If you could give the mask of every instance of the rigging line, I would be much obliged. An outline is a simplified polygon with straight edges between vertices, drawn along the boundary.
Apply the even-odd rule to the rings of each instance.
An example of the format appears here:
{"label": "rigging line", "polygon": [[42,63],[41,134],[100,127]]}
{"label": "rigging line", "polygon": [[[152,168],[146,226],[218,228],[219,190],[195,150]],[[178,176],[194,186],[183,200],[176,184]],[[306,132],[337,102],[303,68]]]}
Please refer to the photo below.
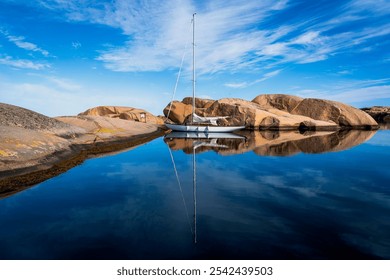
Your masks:
{"label": "rigging line", "polygon": [[190,227],[191,233],[191,234],[195,234],[194,233],[190,220],[188,212],[188,210],[184,197],[181,184],[180,181],[177,170],[174,160],[173,155],[170,148],[168,146],[168,149],[170,153],[171,158],[175,173],[176,177],[179,187],[181,194],[181,195],[186,212],[187,220]]}
{"label": "rigging line", "polygon": [[[166,122],[169,118],[170,112],[171,112],[172,106],[173,101],[176,94],[177,89],[178,85],[182,70],[184,62],[185,57],[186,55],[187,49],[189,42],[190,38],[188,38],[186,44],[185,43],[185,48],[182,57],[180,67],[178,71],[178,72],[175,85],[174,88],[172,97],[170,103],[168,112],[166,118]],[[192,26],[193,20],[191,20],[191,28]]]}

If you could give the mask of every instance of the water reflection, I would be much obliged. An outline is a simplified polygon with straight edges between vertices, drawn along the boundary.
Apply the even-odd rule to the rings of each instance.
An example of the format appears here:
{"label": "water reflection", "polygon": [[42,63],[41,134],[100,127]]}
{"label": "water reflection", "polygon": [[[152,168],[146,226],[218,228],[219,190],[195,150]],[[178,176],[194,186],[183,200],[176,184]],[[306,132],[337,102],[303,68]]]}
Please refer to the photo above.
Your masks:
{"label": "water reflection", "polygon": [[167,135],[164,140],[171,150],[181,150],[188,154],[192,154],[194,143],[194,139],[202,139],[203,145],[195,150],[198,153],[212,151],[222,155],[229,155],[240,154],[252,151],[258,155],[263,156],[288,156],[300,153],[308,153],[315,154],[320,153],[342,151],[361,144],[373,137],[376,131],[346,130],[342,130],[334,132],[312,132],[308,131],[303,133],[296,131],[281,132],[277,131],[241,131],[237,134],[223,135],[205,135],[200,137],[195,135],[185,135],[171,134]]}
{"label": "water reflection", "polygon": [[[301,135],[292,133],[258,133],[263,138],[229,139],[187,139],[187,154],[180,149],[171,151],[166,143],[177,144],[179,139],[159,138],[135,149],[109,156],[91,159],[61,175],[18,194],[0,200],[0,259],[215,259],[390,259],[390,172],[390,145],[390,131],[378,131],[374,137],[363,144],[350,149],[348,148],[370,137],[369,132],[338,132],[335,142],[328,143],[316,139],[318,133]],[[250,151],[265,145],[276,146],[282,144],[289,134],[299,137],[293,146],[300,147],[299,143],[306,139],[317,143],[326,143],[332,151],[347,149],[339,152],[312,154],[301,153],[294,156],[259,156],[252,151],[226,157],[220,153],[238,152],[225,143],[234,142],[233,147],[243,147]],[[197,189],[194,198],[193,179],[194,146],[197,153],[195,159]],[[169,152],[173,154],[182,188],[177,183]],[[327,139],[334,133],[321,133],[319,139]]]}
{"label": "water reflection", "polygon": [[[193,227],[190,228],[193,235],[193,241],[195,245],[197,242],[197,199],[196,160],[196,153],[207,151],[209,149],[215,149],[219,150],[228,149],[236,144],[246,140],[245,136],[229,133],[206,133],[184,132],[172,132],[164,137],[164,142],[173,144],[175,146],[178,142],[180,146],[183,142],[186,146],[182,149],[187,153],[192,153],[192,178],[193,200]],[[182,196],[187,215],[189,218],[188,208],[185,201],[181,184],[175,161],[171,150],[169,150],[178,185]],[[223,144],[218,142],[223,142]]]}
{"label": "water reflection", "polygon": [[[186,154],[192,154],[193,166],[193,212],[195,236],[198,236],[198,247],[206,248],[220,258],[266,258],[320,258],[357,259],[388,258],[390,245],[388,237],[389,224],[386,218],[389,213],[389,196],[384,182],[388,181],[385,168],[372,165],[374,159],[380,161],[376,150],[371,149],[371,145],[384,145],[383,137],[389,137],[388,133],[377,133],[382,137],[377,141],[370,140],[376,132],[366,131],[313,132],[301,134],[294,132],[241,132],[239,137],[195,136],[177,137],[177,135],[167,135],[164,140],[171,150],[182,150]],[[322,155],[269,158],[255,156],[284,156],[293,155],[299,153],[318,154]],[[221,155],[243,154],[223,159],[206,151],[212,151]],[[368,146],[350,149],[367,141]],[[246,247],[244,255],[239,253],[242,247]],[[188,178],[190,166],[186,165]],[[203,206],[196,208],[197,203]],[[339,153],[344,150],[352,150]],[[255,248],[261,248],[261,252]]]}

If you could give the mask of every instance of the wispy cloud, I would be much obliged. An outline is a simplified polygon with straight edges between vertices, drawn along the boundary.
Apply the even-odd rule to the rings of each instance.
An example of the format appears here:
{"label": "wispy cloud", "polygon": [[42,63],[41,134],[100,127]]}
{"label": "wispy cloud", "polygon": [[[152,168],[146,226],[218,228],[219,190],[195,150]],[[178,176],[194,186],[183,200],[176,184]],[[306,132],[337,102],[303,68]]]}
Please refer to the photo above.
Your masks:
{"label": "wispy cloud", "polygon": [[7,36],[7,37],[11,43],[12,42],[17,46],[20,48],[27,50],[28,50],[41,53],[42,55],[47,56],[49,55],[49,52],[41,48],[40,48],[35,44],[25,41],[25,38],[22,36]]}
{"label": "wispy cloud", "polygon": [[37,46],[36,44],[26,41],[26,38],[22,36],[16,36],[9,34],[9,32],[5,30],[1,29],[0,28],[0,33],[4,35],[7,39],[9,42],[13,43],[18,47],[22,49],[30,51],[37,52],[41,54],[46,57],[49,56],[49,52]]}
{"label": "wispy cloud", "polygon": [[[332,56],[339,54],[339,53],[349,51],[353,48],[353,52],[364,51],[366,48],[366,43],[371,39],[382,37],[390,34],[390,23],[378,26],[366,28],[361,30],[352,32],[351,31],[326,35],[328,27],[326,29],[312,30],[302,34],[288,41],[281,42],[277,42],[267,45],[257,53],[260,56],[259,60],[268,61],[272,58],[275,62],[274,65],[289,63],[305,64],[325,60]],[[333,26],[335,29],[337,26]],[[371,51],[372,46],[370,46]]]}
{"label": "wispy cloud", "polygon": [[114,71],[158,71],[178,66],[184,47],[191,36],[190,29],[190,20],[193,12],[198,11],[196,30],[198,59],[197,66],[199,73],[226,70],[234,71],[251,64],[249,57],[262,46],[262,37],[269,34],[265,32],[259,32],[252,28],[254,24],[260,22],[272,13],[282,10],[287,6],[287,1],[248,1],[237,5],[237,1],[215,1],[204,4],[196,3],[188,0],[180,1],[145,1],[137,3],[121,0],[117,0],[110,3],[100,4],[94,1],[88,1],[88,6],[84,2],[72,1],[40,1],[47,7],[65,10],[70,20],[85,21],[102,24],[121,29],[124,34],[128,36],[128,40],[123,46],[114,46],[107,50],[102,51],[98,59],[104,63],[106,67]]}
{"label": "wispy cloud", "polygon": [[370,86],[361,88],[357,88],[336,94],[331,97],[333,98],[340,101],[348,103],[353,102],[359,102],[372,100],[379,99],[386,99],[384,98],[390,99],[390,85],[383,85],[379,86]]}
{"label": "wispy cloud", "polygon": [[[276,27],[267,23],[292,6],[297,4],[287,1],[275,1],[267,0],[261,1],[249,0],[244,3],[230,0],[226,1],[218,0],[206,3],[187,0],[159,1],[155,0],[137,2],[118,0],[109,2],[87,1],[40,0],[41,5],[47,8],[64,11],[68,19],[74,21],[85,21],[109,26],[120,29],[127,39],[122,45],[113,46],[101,51],[97,59],[103,62],[106,67],[113,71],[159,71],[178,67],[184,47],[190,36],[190,19],[193,12],[198,11],[196,30],[197,44],[197,68],[200,74],[224,71],[236,72],[245,69],[258,69],[265,66],[272,67],[289,63],[304,64],[318,62],[347,51],[372,50],[373,46],[369,45],[370,41],[390,34],[390,25],[383,18],[390,10],[388,1],[358,0],[350,1],[343,5],[334,5],[332,9],[338,11],[326,18],[308,13],[302,18],[287,22],[280,21]],[[343,25],[362,20],[368,20],[370,24],[343,31]],[[383,20],[373,20],[372,14],[379,16]],[[235,86],[244,86],[241,82]]]}
{"label": "wispy cloud", "polygon": [[350,10],[350,13],[361,13],[359,12],[365,13],[369,12],[373,13],[377,15],[383,15],[390,14],[390,2],[386,0],[351,0],[347,5]]}
{"label": "wispy cloud", "polygon": [[68,91],[69,92],[79,92],[82,88],[82,86],[68,79],[62,78],[61,78],[54,76],[39,75],[29,74],[32,75],[37,76],[42,78],[48,81],[50,86],[64,92]]}
{"label": "wispy cloud", "polygon": [[20,59],[15,59],[9,56],[4,56],[6,57],[0,57],[0,64],[6,65],[17,68],[22,69],[27,69],[40,70],[48,68],[50,68],[50,65],[46,63],[35,62],[30,60]]}
{"label": "wispy cloud", "polygon": [[[20,69],[26,69],[41,70],[46,68],[50,68],[50,64],[43,62],[35,61],[28,59],[24,59],[14,58],[11,56],[4,54],[0,56],[0,64],[9,66]],[[27,41],[25,39],[23,36],[16,36],[10,35],[8,31],[0,28],[0,33],[10,42],[16,45],[17,47],[28,51],[37,52],[41,54],[46,57],[49,56],[49,52],[37,46],[37,45]]]}
{"label": "wispy cloud", "polygon": [[269,72],[265,74],[264,75],[263,77],[255,81],[255,83],[261,82],[273,77],[278,75],[282,70],[280,68],[279,70],[275,70],[271,72]]}
{"label": "wispy cloud", "polygon": [[279,69],[271,72],[266,73],[260,78],[251,82],[247,82],[231,83],[227,83],[223,84],[227,87],[234,88],[245,88],[253,85],[264,81],[276,76],[283,70]]}
{"label": "wispy cloud", "polygon": [[[127,27],[123,20],[121,25],[124,32],[132,35],[126,46],[118,47],[102,52],[98,59],[104,62],[109,69],[116,71],[156,71],[178,66],[179,61],[186,44],[191,39],[190,26],[191,13],[197,9],[188,1],[170,1],[175,4],[162,7],[160,2],[159,7],[164,15],[155,15],[148,5],[139,7],[141,10],[138,17],[131,17],[130,22],[144,22],[146,18],[150,20],[145,24],[133,24],[142,27],[134,28]],[[250,25],[262,19],[271,10],[283,8],[281,2],[265,1],[261,4],[252,0],[239,6],[234,5],[232,1],[216,1],[203,9],[197,16],[196,34],[197,40],[197,68],[199,73],[208,72],[217,72],[224,68],[233,71],[243,66],[246,62],[245,56],[249,53],[258,48],[260,33],[256,31],[244,32]],[[118,18],[119,11],[114,11],[109,18]],[[126,9],[134,9],[129,4]],[[108,24],[117,21],[109,20]]]}
{"label": "wispy cloud", "polygon": [[78,42],[72,42],[72,47],[77,50],[78,49],[82,47],[80,46],[82,46],[80,42],[76,41]]}
{"label": "wispy cloud", "polygon": [[390,85],[388,85],[390,79],[376,79],[378,80],[344,81],[330,85],[322,89],[308,89],[294,90],[293,94],[297,94],[304,97],[313,97],[329,99],[347,103],[348,104],[353,103],[357,103],[380,99],[390,99]]}
{"label": "wispy cloud", "polygon": [[349,75],[353,73],[353,70],[349,70],[345,69],[346,70],[341,70],[336,73],[336,74],[341,75]]}
{"label": "wispy cloud", "polygon": [[248,87],[248,83],[246,82],[237,82],[235,83],[227,83],[223,84],[227,87],[232,88],[243,88]]}

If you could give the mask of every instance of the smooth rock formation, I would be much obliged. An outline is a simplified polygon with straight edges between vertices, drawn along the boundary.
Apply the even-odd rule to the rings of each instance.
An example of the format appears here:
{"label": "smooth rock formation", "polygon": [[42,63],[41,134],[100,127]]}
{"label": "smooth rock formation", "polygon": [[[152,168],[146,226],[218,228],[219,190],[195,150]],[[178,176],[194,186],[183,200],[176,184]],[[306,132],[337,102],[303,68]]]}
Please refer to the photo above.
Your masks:
{"label": "smooth rock formation", "polygon": [[275,108],[283,111],[290,112],[295,108],[297,107],[299,103],[303,100],[303,98],[295,96],[282,94],[262,94],[264,95],[259,95],[251,101],[257,104],[258,104],[263,108]]}
{"label": "smooth rock formation", "polygon": [[189,115],[192,114],[193,106],[188,104],[183,103],[178,101],[173,101],[172,104],[168,104],[164,109],[163,112],[166,117],[167,117],[169,113],[169,118],[172,122],[182,124],[180,123],[185,123],[184,122]]}
{"label": "smooth rock formation", "polygon": [[1,172],[18,169],[31,167],[44,168],[54,163],[53,155],[60,156],[64,155],[70,150],[71,142],[67,139],[58,136],[52,133],[40,130],[33,130],[20,127],[10,126],[0,126],[0,179],[1,177]]}
{"label": "smooth rock formation", "polygon": [[100,106],[91,108],[79,114],[79,116],[102,116],[112,118],[117,118],[127,120],[131,120],[139,122],[161,125],[164,123],[163,120],[144,110],[130,107],[116,106]]}
{"label": "smooth rock formation", "polygon": [[322,128],[323,130],[336,129],[336,124],[332,122],[320,121],[308,117],[290,114],[280,110],[272,108],[264,108],[253,102],[235,98],[226,98],[215,101],[208,109],[205,110],[205,115],[210,116],[230,116],[230,118],[221,121],[221,125],[244,125],[249,128],[264,130],[295,130],[301,128],[309,129]]}
{"label": "smooth rock formation", "polygon": [[[211,99],[195,98],[195,107],[200,109],[204,110],[210,107],[210,106],[216,101]],[[185,97],[182,101],[182,103],[189,105],[192,105],[193,103],[193,98],[191,97]]]}
{"label": "smooth rock formation", "polygon": [[289,95],[275,94],[270,94],[268,95],[260,95],[253,99],[252,102],[256,103],[266,108],[274,108],[285,111],[292,114],[306,116],[316,120],[327,121],[331,121],[337,124],[339,127],[365,129],[377,128],[378,125],[372,117],[358,109],[340,102],[327,100],[310,98],[302,99],[302,98]]}
{"label": "smooth rock formation", "polygon": [[156,124],[137,122],[139,121],[130,121],[122,119],[106,117],[96,116],[81,115],[77,116],[57,117],[56,119],[64,123],[81,128],[86,132],[81,135],[76,139],[72,141],[75,143],[89,144],[93,143],[106,142],[115,139],[126,138],[137,135],[156,132],[157,128]]}
{"label": "smooth rock formation", "polygon": [[[260,130],[334,130],[342,128],[371,129],[377,129],[378,125],[372,117],[358,109],[342,103],[338,102],[319,99],[305,99],[295,96],[279,94],[274,94],[270,95],[259,95],[251,101],[235,98],[225,98],[215,101],[208,99],[196,98],[196,114],[206,117],[225,116],[229,118],[219,120],[219,125],[228,126],[245,125],[247,129]],[[175,123],[186,123],[191,119],[192,107],[192,98],[188,97],[181,102],[175,100],[172,104],[169,119]],[[164,109],[164,113],[167,118],[170,105],[169,103]]]}

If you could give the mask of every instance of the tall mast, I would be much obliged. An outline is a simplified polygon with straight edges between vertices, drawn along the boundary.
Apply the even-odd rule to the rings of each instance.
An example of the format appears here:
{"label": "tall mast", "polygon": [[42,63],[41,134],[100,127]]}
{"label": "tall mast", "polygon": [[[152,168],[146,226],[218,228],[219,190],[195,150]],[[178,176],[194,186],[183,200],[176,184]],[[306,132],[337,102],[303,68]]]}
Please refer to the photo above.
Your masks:
{"label": "tall mast", "polygon": [[[196,158],[195,148],[193,148],[193,186],[194,206],[194,241],[195,245],[197,242],[196,215],[197,217],[196,208],[197,210],[196,199],[196,161],[195,156]],[[196,13],[194,13],[193,16],[193,67],[193,96],[193,106],[192,123],[194,118],[195,112],[195,84],[196,80],[195,69],[195,17]]]}
{"label": "tall mast", "polygon": [[193,41],[192,46],[193,44],[193,49],[192,68],[193,66],[192,72],[193,90],[192,89],[193,99],[193,104],[192,121],[193,123],[193,120],[195,112],[195,84],[196,80],[195,69],[195,18],[196,12],[195,14],[194,12],[192,21],[193,27]]}

